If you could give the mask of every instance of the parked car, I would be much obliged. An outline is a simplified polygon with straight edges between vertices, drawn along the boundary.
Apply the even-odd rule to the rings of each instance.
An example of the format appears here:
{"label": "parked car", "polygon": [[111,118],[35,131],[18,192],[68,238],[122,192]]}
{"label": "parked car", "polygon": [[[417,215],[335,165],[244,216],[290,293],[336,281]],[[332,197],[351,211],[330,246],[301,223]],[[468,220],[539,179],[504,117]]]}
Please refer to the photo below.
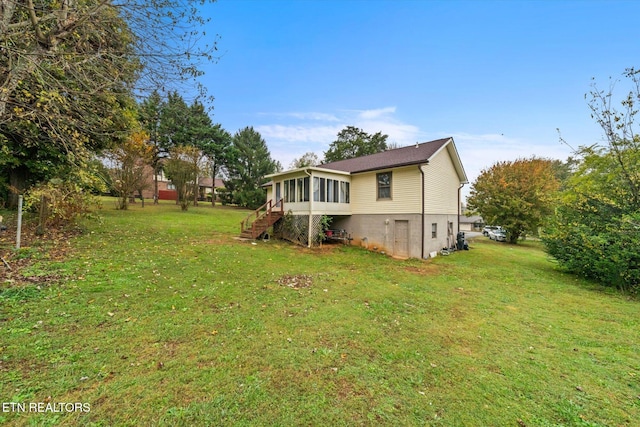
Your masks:
{"label": "parked car", "polygon": [[488,237],[490,232],[492,231],[501,230],[505,230],[500,226],[485,226],[482,231],[483,235]]}
{"label": "parked car", "polygon": [[504,229],[500,228],[498,229],[492,230],[490,231],[488,236],[491,240],[500,241],[506,241],[506,232]]}
{"label": "parked car", "polygon": [[498,227],[494,226],[485,226],[482,231],[482,233],[483,235],[488,237],[490,231],[494,230]]}

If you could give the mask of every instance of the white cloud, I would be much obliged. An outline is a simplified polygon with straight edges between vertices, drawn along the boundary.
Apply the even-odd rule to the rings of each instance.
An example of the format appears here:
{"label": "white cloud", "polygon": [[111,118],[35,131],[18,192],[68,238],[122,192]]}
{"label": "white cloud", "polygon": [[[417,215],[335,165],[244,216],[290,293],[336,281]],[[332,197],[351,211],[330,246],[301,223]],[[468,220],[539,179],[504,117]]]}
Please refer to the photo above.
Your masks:
{"label": "white cloud", "polygon": [[290,118],[294,118],[300,120],[308,120],[317,121],[334,122],[341,121],[336,115],[327,113],[317,112],[288,112],[286,113],[258,113],[259,116],[269,116],[278,118],[283,119]]}
{"label": "white cloud", "polygon": [[277,123],[265,124],[254,127],[264,137],[268,144],[273,158],[279,161],[286,167],[296,158],[307,152],[314,152],[322,159],[331,142],[335,140],[339,132],[347,126],[355,126],[369,133],[381,132],[389,136],[387,141],[401,146],[409,145],[421,140],[421,133],[418,127],[401,121],[395,117],[396,107],[386,107],[377,109],[359,110],[339,110],[335,112],[299,112],[277,113],[261,113],[261,116],[272,117]]}
{"label": "white cloud", "polygon": [[307,143],[324,143],[333,140],[342,127],[339,125],[333,126],[323,125],[325,126],[311,125],[267,125],[257,126],[256,129],[268,142],[272,141],[277,142],[281,141]]}
{"label": "white cloud", "polygon": [[419,141],[421,142],[421,132],[417,126],[412,125],[393,120],[368,120],[356,122],[355,126],[361,128],[368,133],[372,133],[381,132],[389,136],[387,140],[388,143],[395,143],[400,146],[404,146],[414,144]]}
{"label": "white cloud", "polygon": [[552,145],[545,145],[520,138],[513,138],[507,137],[502,134],[480,134],[455,133],[445,135],[453,137],[470,183],[463,190],[463,197],[467,196],[470,187],[484,169],[488,168],[498,161],[508,161],[520,158],[529,158],[533,156],[564,160],[570,155],[570,149],[559,143]]}
{"label": "white cloud", "polygon": [[386,107],[378,109],[364,110],[356,110],[360,119],[368,120],[375,119],[393,114],[397,111],[395,106],[393,107]]}

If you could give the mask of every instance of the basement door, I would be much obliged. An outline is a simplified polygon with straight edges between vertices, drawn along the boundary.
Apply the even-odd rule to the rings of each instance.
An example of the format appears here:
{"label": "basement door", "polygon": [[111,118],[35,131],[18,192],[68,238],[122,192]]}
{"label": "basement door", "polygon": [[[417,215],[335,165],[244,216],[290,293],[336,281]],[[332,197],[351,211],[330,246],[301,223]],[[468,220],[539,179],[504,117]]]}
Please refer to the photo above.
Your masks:
{"label": "basement door", "polygon": [[409,256],[409,220],[395,220],[394,229],[394,251],[393,255],[397,257],[408,258]]}

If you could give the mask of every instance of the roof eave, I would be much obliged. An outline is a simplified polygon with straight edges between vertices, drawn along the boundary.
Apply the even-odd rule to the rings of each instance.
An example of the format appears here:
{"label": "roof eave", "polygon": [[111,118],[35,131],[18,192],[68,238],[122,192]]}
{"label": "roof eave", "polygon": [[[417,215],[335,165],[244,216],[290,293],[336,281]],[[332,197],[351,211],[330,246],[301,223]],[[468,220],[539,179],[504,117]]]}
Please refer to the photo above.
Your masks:
{"label": "roof eave", "polygon": [[298,173],[303,172],[313,171],[326,172],[334,173],[344,175],[350,175],[350,172],[319,167],[320,166],[310,166],[306,167],[288,170],[267,175],[265,175],[265,178],[272,178],[278,176]]}

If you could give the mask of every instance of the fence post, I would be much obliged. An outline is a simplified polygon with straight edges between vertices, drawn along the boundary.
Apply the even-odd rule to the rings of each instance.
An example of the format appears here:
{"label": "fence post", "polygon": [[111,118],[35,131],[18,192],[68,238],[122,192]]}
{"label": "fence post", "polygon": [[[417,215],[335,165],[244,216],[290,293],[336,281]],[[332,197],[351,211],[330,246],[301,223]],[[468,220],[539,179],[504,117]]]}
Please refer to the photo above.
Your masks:
{"label": "fence post", "polygon": [[18,216],[17,223],[16,244],[16,249],[18,250],[20,249],[21,237],[22,214],[23,198],[23,196],[19,194],[18,199]]}

